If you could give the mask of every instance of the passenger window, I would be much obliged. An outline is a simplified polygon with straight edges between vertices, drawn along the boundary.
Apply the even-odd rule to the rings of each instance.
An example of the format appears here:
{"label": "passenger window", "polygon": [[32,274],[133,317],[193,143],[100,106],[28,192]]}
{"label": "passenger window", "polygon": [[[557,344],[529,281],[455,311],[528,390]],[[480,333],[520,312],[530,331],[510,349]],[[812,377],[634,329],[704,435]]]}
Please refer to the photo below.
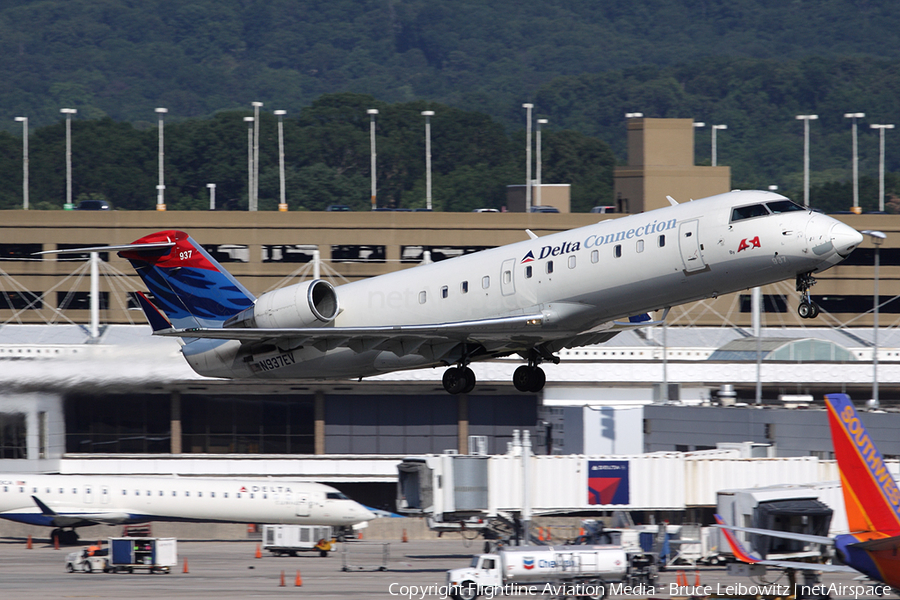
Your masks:
{"label": "passenger window", "polygon": [[599,260],[599,254],[598,250],[593,250],[591,253],[591,262],[596,264]]}
{"label": "passenger window", "polygon": [[554,269],[553,262],[554,261],[548,261],[547,264],[546,268],[547,274],[552,274]]}
{"label": "passenger window", "polygon": [[158,494],[160,497],[164,496],[164,493],[161,489],[158,493]]}
{"label": "passenger window", "polygon": [[448,291],[448,286],[443,286],[441,289],[441,295],[444,299],[448,298],[449,290]]}
{"label": "passenger window", "polygon": [[482,285],[483,289],[488,289],[490,286],[490,277],[488,276],[484,276],[482,280]]}
{"label": "passenger window", "polygon": [[622,246],[619,244],[614,247],[614,254],[615,258],[620,258],[622,255]]}
{"label": "passenger window", "polygon": [[533,274],[533,270],[531,265],[527,265],[525,269],[525,278],[531,278]]}
{"label": "passenger window", "polygon": [[742,220],[768,215],[769,213],[764,204],[755,204],[747,206],[733,208],[731,218],[731,222],[736,222]]}
{"label": "passenger window", "polygon": [[424,304],[426,301],[426,291],[420,291],[418,296],[418,300],[420,304]]}
{"label": "passenger window", "polygon": [[574,269],[576,265],[576,255],[572,255],[568,257],[568,268],[570,269]]}
{"label": "passenger window", "polygon": [[187,497],[191,496],[190,495],[189,491],[185,491],[185,494],[183,494]]}
{"label": "passenger window", "polygon": [[177,492],[173,490],[172,492],[172,496],[174,497],[177,496]]}
{"label": "passenger window", "polygon": [[213,498],[215,498],[215,492],[211,492],[210,495]]}
{"label": "passenger window", "polygon": [[644,248],[644,241],[643,239],[639,239],[636,243],[636,252],[640,253],[643,252]]}
{"label": "passenger window", "polygon": [[658,246],[662,248],[663,247],[665,246],[666,242],[665,235],[663,234],[658,237]]}
{"label": "passenger window", "polygon": [[468,291],[468,281],[463,281],[461,284],[461,293],[465,295]]}
{"label": "passenger window", "polygon": [[224,492],[223,497],[227,499],[228,497],[228,492]]}
{"label": "passenger window", "polygon": [[200,492],[198,492],[197,496],[200,497],[202,497],[202,491]]}
{"label": "passenger window", "polygon": [[146,496],[151,496],[152,494],[151,490],[146,490]]}

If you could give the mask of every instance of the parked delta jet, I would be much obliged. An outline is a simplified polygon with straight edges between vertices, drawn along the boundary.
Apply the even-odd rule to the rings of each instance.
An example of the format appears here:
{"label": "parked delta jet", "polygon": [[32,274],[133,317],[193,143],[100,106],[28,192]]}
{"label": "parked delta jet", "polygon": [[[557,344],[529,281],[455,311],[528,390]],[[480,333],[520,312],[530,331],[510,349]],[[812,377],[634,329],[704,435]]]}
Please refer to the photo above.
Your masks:
{"label": "parked delta jet", "polygon": [[155,306],[142,296],[141,303],[156,335],[181,337],[183,354],[195,372],[210,377],[272,379],[302,378],[313,379],[359,378],[404,369],[447,366],[442,383],[449,393],[468,393],[476,383],[469,362],[516,354],[528,363],[516,369],[512,380],[519,391],[537,392],[545,385],[541,361],[559,362],[555,353],[562,349],[605,342],[622,330],[657,324],[647,313],[677,305],[794,278],[803,297],[798,309],[803,318],[816,317],[819,308],[808,297],[814,274],[837,264],[862,242],[862,234],[830,217],[804,209],[778,194],[759,191],[736,191],[699,200],[633,215],[543,237],[530,233],[526,241],[334,287],[324,280],[306,281],[254,297],[185,232],[165,231],[151,234],[129,245],[76,250],[117,251],[132,263],[154,297]]}
{"label": "parked delta jet", "polygon": [[[716,514],[717,524],[722,528],[736,558],[746,563],[756,563],[790,571],[859,572],[872,579],[900,591],[900,490],[849,398],[846,394],[829,394],[826,398],[833,447],[841,476],[842,489],[850,533],[829,537],[728,525]],[[791,539],[835,547],[844,564],[819,564],[795,561],[769,560],[746,551],[731,531],[740,531],[761,535]],[[848,587],[857,597],[873,595],[873,590],[866,586]],[[874,589],[876,595],[886,595],[888,589]],[[827,592],[823,591],[815,596],[825,596]]]}
{"label": "parked delta jet", "polygon": [[289,524],[348,526],[374,519],[374,514],[336,489],[319,483],[274,479],[233,479],[227,478],[88,476],[13,473],[0,475],[0,518],[35,525],[56,527],[50,535],[65,543],[75,543],[78,538],[74,528],[99,524],[113,525],[165,521]]}

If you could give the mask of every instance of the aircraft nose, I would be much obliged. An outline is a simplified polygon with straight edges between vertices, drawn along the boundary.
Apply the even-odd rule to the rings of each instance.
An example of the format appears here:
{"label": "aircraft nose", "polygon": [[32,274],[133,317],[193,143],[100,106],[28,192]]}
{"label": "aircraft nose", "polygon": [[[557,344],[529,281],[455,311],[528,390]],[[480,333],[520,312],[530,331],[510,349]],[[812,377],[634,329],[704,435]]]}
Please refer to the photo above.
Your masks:
{"label": "aircraft nose", "polygon": [[863,235],[851,227],[843,223],[837,222],[831,229],[830,235],[832,243],[837,254],[845,259],[863,240]]}

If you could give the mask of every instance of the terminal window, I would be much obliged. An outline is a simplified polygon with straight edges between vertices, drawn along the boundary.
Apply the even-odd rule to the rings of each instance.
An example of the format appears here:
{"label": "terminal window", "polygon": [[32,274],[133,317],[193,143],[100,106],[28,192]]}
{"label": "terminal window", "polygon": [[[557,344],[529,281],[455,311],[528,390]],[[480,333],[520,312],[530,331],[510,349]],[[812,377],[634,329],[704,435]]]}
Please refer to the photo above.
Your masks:
{"label": "terminal window", "polygon": [[26,418],[24,413],[0,413],[0,458],[10,459],[23,459],[27,458],[26,430]]}
{"label": "terminal window", "polygon": [[18,244],[12,243],[2,243],[0,246],[0,260],[42,260],[42,256],[34,256],[34,253],[43,251],[43,244],[35,243],[22,243]]}
{"label": "terminal window", "polygon": [[32,291],[28,292],[22,291],[0,291],[0,309],[12,309],[16,310],[27,309],[43,309],[43,292],[37,291]]}

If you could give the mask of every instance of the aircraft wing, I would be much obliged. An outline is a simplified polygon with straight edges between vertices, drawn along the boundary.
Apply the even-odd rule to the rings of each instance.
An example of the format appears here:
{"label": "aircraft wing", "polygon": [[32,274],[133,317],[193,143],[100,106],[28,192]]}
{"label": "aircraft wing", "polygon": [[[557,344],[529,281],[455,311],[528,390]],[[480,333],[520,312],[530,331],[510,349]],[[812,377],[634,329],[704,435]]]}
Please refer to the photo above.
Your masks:
{"label": "aircraft wing", "polygon": [[71,525],[82,524],[87,521],[99,524],[107,524],[111,525],[129,522],[131,518],[129,514],[124,512],[104,511],[86,511],[75,509],[72,510],[60,509],[55,510],[50,508],[36,496],[32,496],[32,499],[40,510],[42,514],[50,518],[55,526],[60,527],[73,526]]}
{"label": "aircraft wing", "polygon": [[859,571],[848,566],[797,561],[771,560],[764,559],[757,555],[746,550],[733,534],[732,531],[742,531],[751,533],[824,544],[834,544],[834,539],[826,537],[754,528],[747,528],[727,525],[719,515],[715,515],[717,526],[722,530],[735,557],[742,562],[753,564],[758,564],[782,569],[805,570],[828,572],[858,573]]}
{"label": "aircraft wing", "polygon": [[429,339],[440,338],[459,341],[487,339],[492,339],[499,336],[507,339],[519,332],[526,334],[534,332],[544,324],[545,316],[536,314],[437,324],[398,325],[353,327],[287,328],[268,329],[262,328],[199,328],[169,329],[154,331],[155,335],[174,337],[238,340],[245,341],[256,341],[289,338],[304,338],[312,342],[356,338],[379,338],[383,339],[413,337]]}

